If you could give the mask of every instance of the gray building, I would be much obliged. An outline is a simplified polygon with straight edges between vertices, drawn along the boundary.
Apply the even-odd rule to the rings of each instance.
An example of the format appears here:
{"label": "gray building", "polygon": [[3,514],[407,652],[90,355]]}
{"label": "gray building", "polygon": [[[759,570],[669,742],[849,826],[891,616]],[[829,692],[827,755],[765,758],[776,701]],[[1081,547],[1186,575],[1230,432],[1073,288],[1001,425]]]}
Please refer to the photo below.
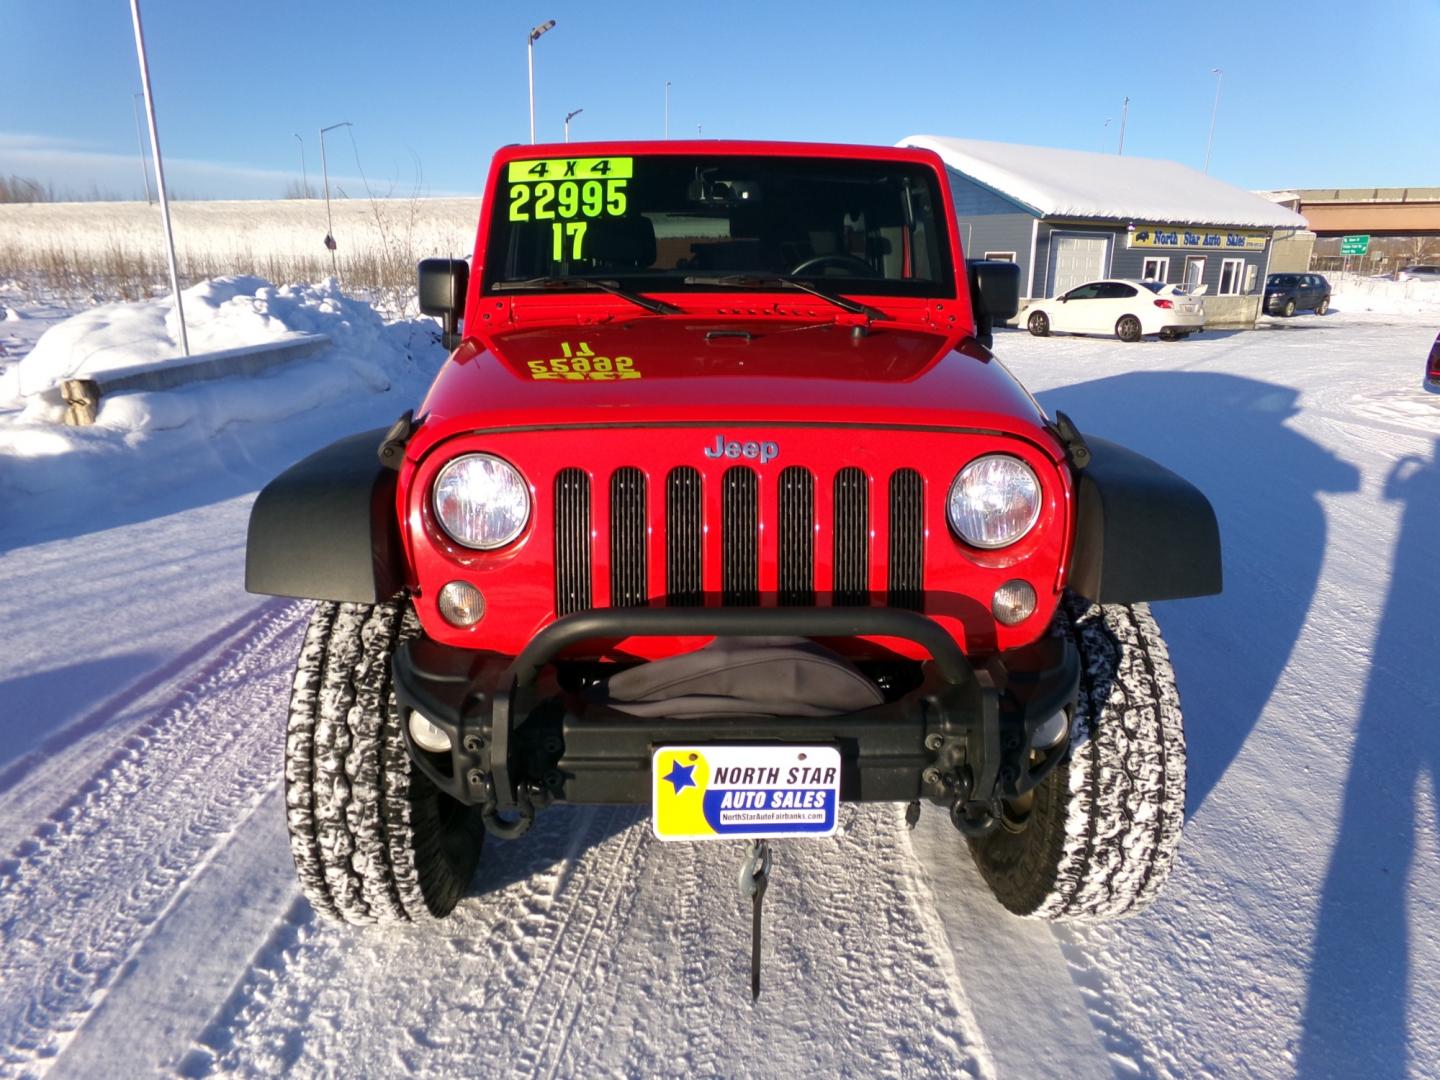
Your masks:
{"label": "gray building", "polygon": [[1099,278],[1125,278],[1207,286],[1205,302],[1208,326],[1254,326],[1276,232],[1286,235],[1305,227],[1305,220],[1283,206],[1172,161],[916,134],[899,143],[934,150],[945,163],[966,256],[1010,260],[1020,265],[1023,295],[1047,299]]}

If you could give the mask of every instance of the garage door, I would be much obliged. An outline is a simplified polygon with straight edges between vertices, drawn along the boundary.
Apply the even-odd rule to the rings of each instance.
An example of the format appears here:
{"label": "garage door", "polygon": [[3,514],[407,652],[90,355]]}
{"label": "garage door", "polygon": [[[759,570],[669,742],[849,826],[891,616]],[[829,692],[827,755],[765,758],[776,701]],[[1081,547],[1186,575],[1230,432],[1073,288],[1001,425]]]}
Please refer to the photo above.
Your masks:
{"label": "garage door", "polygon": [[1058,296],[1078,285],[1105,277],[1108,251],[1108,237],[1101,235],[1073,235],[1053,234],[1051,241],[1051,263],[1052,267],[1050,297]]}

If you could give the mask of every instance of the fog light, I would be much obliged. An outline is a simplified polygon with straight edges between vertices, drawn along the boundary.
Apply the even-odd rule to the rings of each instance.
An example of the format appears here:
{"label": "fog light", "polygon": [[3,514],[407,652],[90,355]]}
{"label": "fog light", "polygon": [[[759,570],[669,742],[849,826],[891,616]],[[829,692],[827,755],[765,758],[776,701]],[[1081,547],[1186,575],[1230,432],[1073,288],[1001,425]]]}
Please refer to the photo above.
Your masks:
{"label": "fog light", "polygon": [[995,591],[992,602],[992,611],[996,619],[1004,625],[1013,626],[1025,620],[1035,611],[1037,600],[1035,591],[1029,583],[1023,580],[1016,579],[1005,583]]}
{"label": "fog light", "polygon": [[441,615],[452,625],[463,627],[472,626],[480,620],[484,614],[485,606],[483,596],[477,588],[465,581],[453,581],[443,586],[438,595],[438,605]]}
{"label": "fog light", "polygon": [[408,722],[410,734],[413,741],[424,750],[436,753],[448,753],[451,749],[451,740],[447,733],[417,711],[411,709]]}
{"label": "fog light", "polygon": [[1068,727],[1068,716],[1065,710],[1061,710],[1037,727],[1031,739],[1031,748],[1038,750],[1045,750],[1057,745],[1066,734]]}

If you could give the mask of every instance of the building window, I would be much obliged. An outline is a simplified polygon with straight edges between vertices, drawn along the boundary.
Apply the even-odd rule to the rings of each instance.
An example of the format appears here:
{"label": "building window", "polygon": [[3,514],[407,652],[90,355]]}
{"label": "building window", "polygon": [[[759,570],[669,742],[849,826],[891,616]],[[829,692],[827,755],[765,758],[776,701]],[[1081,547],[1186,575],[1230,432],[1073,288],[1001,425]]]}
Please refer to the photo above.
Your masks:
{"label": "building window", "polygon": [[1244,259],[1222,259],[1220,281],[1218,295],[1238,295],[1241,290],[1241,283],[1244,271]]}
{"label": "building window", "polygon": [[1147,281],[1167,282],[1169,257],[1146,257],[1143,261],[1142,280]]}
{"label": "building window", "polygon": [[1185,277],[1184,282],[1186,286],[1191,288],[1198,287],[1203,281],[1206,259],[1200,256],[1187,256],[1185,266]]}
{"label": "building window", "polygon": [[1244,292],[1248,294],[1255,291],[1256,284],[1258,273],[1258,269],[1257,265],[1252,263],[1247,266],[1245,271],[1244,286]]}
{"label": "building window", "polygon": [[983,257],[987,260],[993,260],[1009,262],[1013,263],[1016,262],[1016,252],[1012,251],[986,251]]}

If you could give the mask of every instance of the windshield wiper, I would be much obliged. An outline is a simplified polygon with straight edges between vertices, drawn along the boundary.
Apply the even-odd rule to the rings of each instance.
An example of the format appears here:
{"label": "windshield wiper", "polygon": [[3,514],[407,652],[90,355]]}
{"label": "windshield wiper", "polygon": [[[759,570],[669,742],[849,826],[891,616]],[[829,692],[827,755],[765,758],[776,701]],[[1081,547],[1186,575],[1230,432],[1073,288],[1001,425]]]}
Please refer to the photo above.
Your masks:
{"label": "windshield wiper", "polygon": [[825,289],[803,279],[782,275],[719,274],[715,275],[690,275],[683,280],[686,285],[716,285],[724,287],[749,288],[764,288],[778,285],[800,290],[823,299],[848,312],[865,315],[872,320],[883,320],[889,317],[884,312]]}
{"label": "windshield wiper", "polygon": [[676,314],[683,313],[681,308],[663,301],[624,289],[616,281],[576,276],[549,276],[517,281],[507,281],[495,282],[491,287],[496,291],[527,291],[558,290],[576,288],[594,288],[618,296],[647,310],[659,314]]}

